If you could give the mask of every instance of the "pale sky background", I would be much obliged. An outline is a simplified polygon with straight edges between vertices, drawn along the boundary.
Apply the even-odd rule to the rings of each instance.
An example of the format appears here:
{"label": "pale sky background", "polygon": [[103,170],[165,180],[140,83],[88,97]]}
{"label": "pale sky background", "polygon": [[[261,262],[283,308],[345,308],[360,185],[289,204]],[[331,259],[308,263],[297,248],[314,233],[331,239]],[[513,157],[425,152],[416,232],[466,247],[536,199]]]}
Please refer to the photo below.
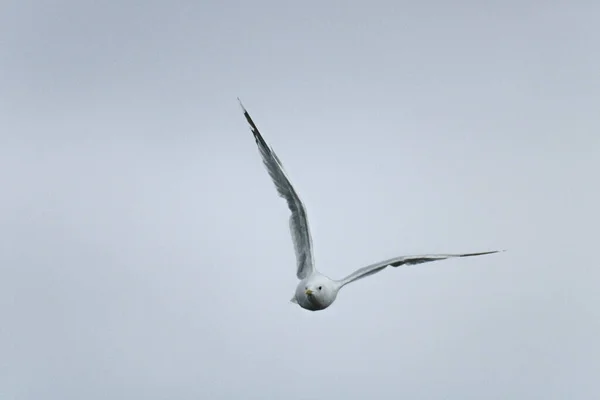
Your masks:
{"label": "pale sky background", "polygon": [[[596,1],[414,2],[390,1],[55,1],[3,0],[0,9],[0,400],[138,399],[600,399],[600,267],[595,255],[598,248],[600,149],[600,3]],[[239,95],[268,141],[274,146],[307,206],[319,270],[337,279],[369,263],[404,254],[508,249],[507,253],[388,270],[344,288],[331,309],[310,313],[289,302],[297,282],[285,202],[277,197],[237,103]]]}

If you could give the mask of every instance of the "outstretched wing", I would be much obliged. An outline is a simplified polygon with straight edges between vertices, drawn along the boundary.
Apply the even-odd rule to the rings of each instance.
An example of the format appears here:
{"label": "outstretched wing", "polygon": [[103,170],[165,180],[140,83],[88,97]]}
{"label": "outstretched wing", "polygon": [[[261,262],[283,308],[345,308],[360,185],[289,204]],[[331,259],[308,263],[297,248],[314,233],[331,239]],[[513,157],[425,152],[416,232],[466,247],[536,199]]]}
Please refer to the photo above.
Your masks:
{"label": "outstretched wing", "polygon": [[298,279],[303,279],[310,275],[314,270],[314,266],[312,248],[312,242],[305,207],[295,190],[288,177],[281,162],[273,150],[264,139],[247,111],[241,102],[238,98],[246,119],[250,126],[264,163],[279,195],[285,199],[291,212],[289,223],[292,238],[295,250],[297,263],[297,274]]}
{"label": "outstretched wing", "polygon": [[386,260],[361,268],[351,274],[340,281],[341,287],[349,283],[366,277],[382,270],[389,266],[396,267],[403,265],[412,265],[458,257],[466,257],[483,255],[496,253],[500,251],[491,251],[487,252],[472,253],[458,254],[439,254],[425,255],[403,256]]}

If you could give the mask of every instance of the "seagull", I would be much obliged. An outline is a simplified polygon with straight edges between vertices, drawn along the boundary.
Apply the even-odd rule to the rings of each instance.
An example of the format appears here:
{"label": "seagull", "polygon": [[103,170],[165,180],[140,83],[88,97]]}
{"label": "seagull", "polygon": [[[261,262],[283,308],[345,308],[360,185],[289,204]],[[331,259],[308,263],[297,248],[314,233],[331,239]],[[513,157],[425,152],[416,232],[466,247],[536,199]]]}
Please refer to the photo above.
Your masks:
{"label": "seagull", "polygon": [[280,196],[286,200],[290,213],[289,224],[296,257],[296,276],[300,281],[297,286],[293,297],[290,301],[297,304],[304,309],[312,311],[324,310],[333,304],[341,288],[352,282],[359,280],[379,272],[388,267],[398,267],[404,265],[413,265],[459,257],[470,257],[496,253],[501,250],[474,253],[454,254],[435,254],[400,256],[375,263],[359,269],[340,280],[334,280],[317,271],[314,265],[313,249],[306,209],[298,194],[285,171],[282,163],[270,145],[266,142],[246,109],[238,97],[239,103],[253,135],[265,166]]}

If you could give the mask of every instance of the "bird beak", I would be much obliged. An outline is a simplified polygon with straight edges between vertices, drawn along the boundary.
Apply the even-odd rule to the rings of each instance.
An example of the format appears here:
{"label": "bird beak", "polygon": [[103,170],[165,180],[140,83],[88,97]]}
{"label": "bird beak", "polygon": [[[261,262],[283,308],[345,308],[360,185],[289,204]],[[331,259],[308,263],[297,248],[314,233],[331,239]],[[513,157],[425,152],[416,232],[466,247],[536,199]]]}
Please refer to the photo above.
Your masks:
{"label": "bird beak", "polygon": [[306,295],[312,295],[313,291],[309,289],[306,289],[305,292]]}

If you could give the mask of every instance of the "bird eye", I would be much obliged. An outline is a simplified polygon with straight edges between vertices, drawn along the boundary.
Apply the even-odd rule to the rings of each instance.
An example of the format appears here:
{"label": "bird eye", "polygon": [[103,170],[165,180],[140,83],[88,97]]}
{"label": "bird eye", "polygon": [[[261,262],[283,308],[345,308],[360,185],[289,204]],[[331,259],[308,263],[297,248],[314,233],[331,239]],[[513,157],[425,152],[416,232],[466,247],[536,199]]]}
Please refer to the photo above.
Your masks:
{"label": "bird eye", "polygon": [[322,288],[322,286],[319,286],[318,289],[321,290]]}

